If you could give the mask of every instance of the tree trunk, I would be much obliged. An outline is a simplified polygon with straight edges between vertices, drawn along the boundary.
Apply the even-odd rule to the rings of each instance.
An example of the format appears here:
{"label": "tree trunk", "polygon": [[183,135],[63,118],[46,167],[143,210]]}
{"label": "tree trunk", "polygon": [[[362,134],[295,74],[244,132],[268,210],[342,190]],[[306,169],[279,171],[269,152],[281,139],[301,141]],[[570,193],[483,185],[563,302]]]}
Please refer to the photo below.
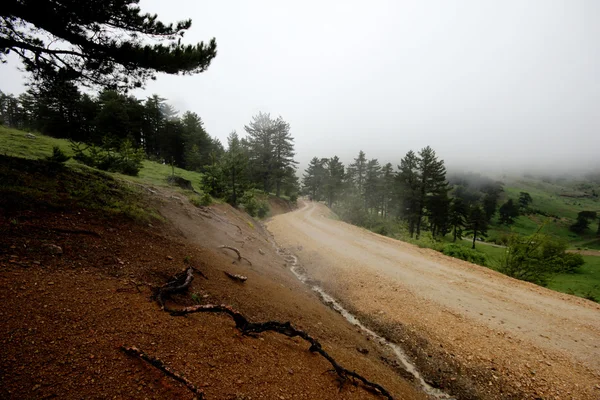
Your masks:
{"label": "tree trunk", "polygon": [[453,242],[456,242],[457,238],[457,228],[458,227],[454,226],[453,237]]}
{"label": "tree trunk", "polygon": [[280,193],[281,179],[278,178],[276,182],[276,197],[280,198]]}
{"label": "tree trunk", "polygon": [[475,229],[473,232],[473,240],[472,249],[475,249],[475,243],[477,235],[477,231]]}
{"label": "tree trunk", "polygon": [[234,208],[237,204],[236,188],[235,175],[235,168],[233,168],[232,171],[232,201]]}

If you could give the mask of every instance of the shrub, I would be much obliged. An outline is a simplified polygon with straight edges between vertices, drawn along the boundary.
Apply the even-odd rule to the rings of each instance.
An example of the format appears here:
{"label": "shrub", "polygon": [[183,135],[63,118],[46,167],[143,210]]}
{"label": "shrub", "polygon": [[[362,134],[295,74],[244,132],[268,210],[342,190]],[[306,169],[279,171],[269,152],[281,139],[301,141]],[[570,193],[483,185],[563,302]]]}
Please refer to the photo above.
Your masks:
{"label": "shrub", "polygon": [[297,203],[298,195],[297,193],[292,193],[289,197],[290,202],[294,203],[295,204]]}
{"label": "shrub", "polygon": [[65,154],[58,146],[54,146],[53,149],[53,154],[45,158],[50,162],[59,164],[63,164],[64,163],[70,159],[70,157]]}
{"label": "shrub", "polygon": [[142,162],[146,156],[142,148],[135,148],[130,140],[125,140],[119,143],[112,142],[104,138],[102,146],[91,145],[85,146],[79,143],[72,142],[71,146],[75,155],[74,159],[86,165],[106,171],[123,173],[127,175],[136,176],[142,167]]}
{"label": "shrub", "polygon": [[464,260],[473,263],[480,265],[485,266],[487,262],[487,259],[485,254],[475,250],[462,246],[455,244],[447,244],[442,248],[441,252],[446,255]]}
{"label": "shrub", "polygon": [[194,206],[199,207],[205,207],[211,205],[213,202],[213,198],[207,193],[199,192],[198,195],[194,196],[190,198],[190,201]]}
{"label": "shrub", "polygon": [[538,231],[536,234],[526,237],[520,236],[515,234],[510,236],[505,255],[500,264],[499,271],[509,276],[542,285],[546,285],[549,277],[556,273],[574,273],[584,264],[584,260],[581,255],[566,252],[567,244],[549,236],[542,234]]}
{"label": "shrub", "polygon": [[249,191],[246,191],[240,200],[240,202],[244,208],[244,209],[250,216],[254,217],[256,216],[259,204],[253,193]]}
{"label": "shrub", "polygon": [[258,205],[257,214],[259,218],[264,218],[266,217],[270,210],[269,204],[265,201],[259,201]]}

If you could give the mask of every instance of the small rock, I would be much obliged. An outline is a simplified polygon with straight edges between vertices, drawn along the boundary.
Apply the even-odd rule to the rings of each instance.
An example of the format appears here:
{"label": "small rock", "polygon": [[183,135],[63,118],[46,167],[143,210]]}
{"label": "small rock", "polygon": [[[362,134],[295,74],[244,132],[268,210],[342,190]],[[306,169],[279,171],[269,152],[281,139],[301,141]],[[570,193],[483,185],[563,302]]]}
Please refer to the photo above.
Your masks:
{"label": "small rock", "polygon": [[171,256],[170,255],[166,256],[167,260],[171,260],[175,259]]}
{"label": "small rock", "polygon": [[357,347],[356,349],[359,353],[364,354],[368,354],[369,352],[369,350],[365,348]]}
{"label": "small rock", "polygon": [[36,384],[37,385],[33,386],[32,390],[34,391],[38,390],[41,386],[42,385]]}
{"label": "small rock", "polygon": [[294,373],[293,369],[289,369],[288,372],[290,375],[293,375]]}
{"label": "small rock", "polygon": [[60,246],[52,244],[47,244],[43,246],[49,254],[58,255],[63,254],[63,250]]}
{"label": "small rock", "polygon": [[265,252],[261,249],[258,250],[260,255],[265,255]]}
{"label": "small rock", "polygon": [[26,133],[24,136],[26,137],[24,138],[32,139],[36,139],[36,136],[30,133]]}
{"label": "small rock", "polygon": [[48,282],[48,285],[54,285],[54,282]]}
{"label": "small rock", "polygon": [[243,381],[241,380],[237,380],[236,384],[237,383],[239,385],[243,384]]}

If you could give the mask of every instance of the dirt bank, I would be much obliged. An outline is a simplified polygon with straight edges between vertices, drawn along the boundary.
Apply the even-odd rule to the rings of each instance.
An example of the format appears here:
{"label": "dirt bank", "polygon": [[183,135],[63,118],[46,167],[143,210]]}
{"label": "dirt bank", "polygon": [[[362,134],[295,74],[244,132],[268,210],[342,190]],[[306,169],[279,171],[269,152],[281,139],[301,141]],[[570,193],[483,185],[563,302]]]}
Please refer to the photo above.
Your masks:
{"label": "dirt bank", "polygon": [[275,217],[267,226],[281,245],[294,251],[311,277],[358,315],[399,343],[403,343],[432,382],[466,398],[559,398],[600,399],[600,305],[577,297],[562,294],[504,276],[488,269],[445,256],[439,253],[380,236],[359,228],[328,218],[329,212],[322,204],[309,203],[299,210]]}
{"label": "dirt bank", "polygon": [[[118,351],[121,345],[134,345],[162,360],[202,388],[208,399],[359,399],[380,397],[348,382],[341,389],[328,361],[308,351],[305,341],[269,333],[256,338],[242,336],[228,316],[200,314],[186,317],[173,317],[161,311],[151,297],[149,285],[160,286],[183,268],[186,259],[209,278],[195,277],[189,295],[177,296],[174,300],[180,305],[193,304],[190,294],[203,303],[230,304],[254,321],[278,320],[289,321],[317,338],[339,363],[382,385],[398,398],[419,399],[425,397],[381,360],[387,353],[361,335],[339,315],[322,304],[314,294],[296,280],[270,243],[260,225],[227,205],[199,209],[193,206],[181,194],[154,188],[149,203],[157,207],[167,222],[144,225],[82,209],[62,210],[22,204],[16,210],[7,208],[0,202],[0,298],[2,304],[0,330],[0,398],[153,398],[157,399],[192,398],[185,388],[151,367]],[[253,265],[237,262],[233,252],[216,249],[220,245],[236,246]],[[243,285],[228,278],[223,271],[246,275],[248,279]]]}

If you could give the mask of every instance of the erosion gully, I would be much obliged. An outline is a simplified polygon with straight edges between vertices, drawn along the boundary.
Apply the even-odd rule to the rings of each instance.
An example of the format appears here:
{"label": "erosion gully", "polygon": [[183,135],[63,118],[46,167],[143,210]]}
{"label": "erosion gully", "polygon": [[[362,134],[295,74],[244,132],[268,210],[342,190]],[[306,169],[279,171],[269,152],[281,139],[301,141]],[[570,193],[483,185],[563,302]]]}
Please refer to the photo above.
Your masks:
{"label": "erosion gully", "polygon": [[399,345],[388,340],[367,327],[355,316],[343,307],[339,302],[313,281],[309,277],[303,269],[299,265],[298,258],[294,255],[278,246],[274,240],[270,240],[279,255],[283,257],[290,266],[290,270],[298,280],[308,286],[319,295],[323,303],[324,303],[343,316],[348,322],[357,327],[367,336],[381,345],[390,349],[407,372],[411,374],[417,383],[425,393],[433,399],[456,400],[456,398],[427,383],[417,368],[410,360],[404,351]]}

